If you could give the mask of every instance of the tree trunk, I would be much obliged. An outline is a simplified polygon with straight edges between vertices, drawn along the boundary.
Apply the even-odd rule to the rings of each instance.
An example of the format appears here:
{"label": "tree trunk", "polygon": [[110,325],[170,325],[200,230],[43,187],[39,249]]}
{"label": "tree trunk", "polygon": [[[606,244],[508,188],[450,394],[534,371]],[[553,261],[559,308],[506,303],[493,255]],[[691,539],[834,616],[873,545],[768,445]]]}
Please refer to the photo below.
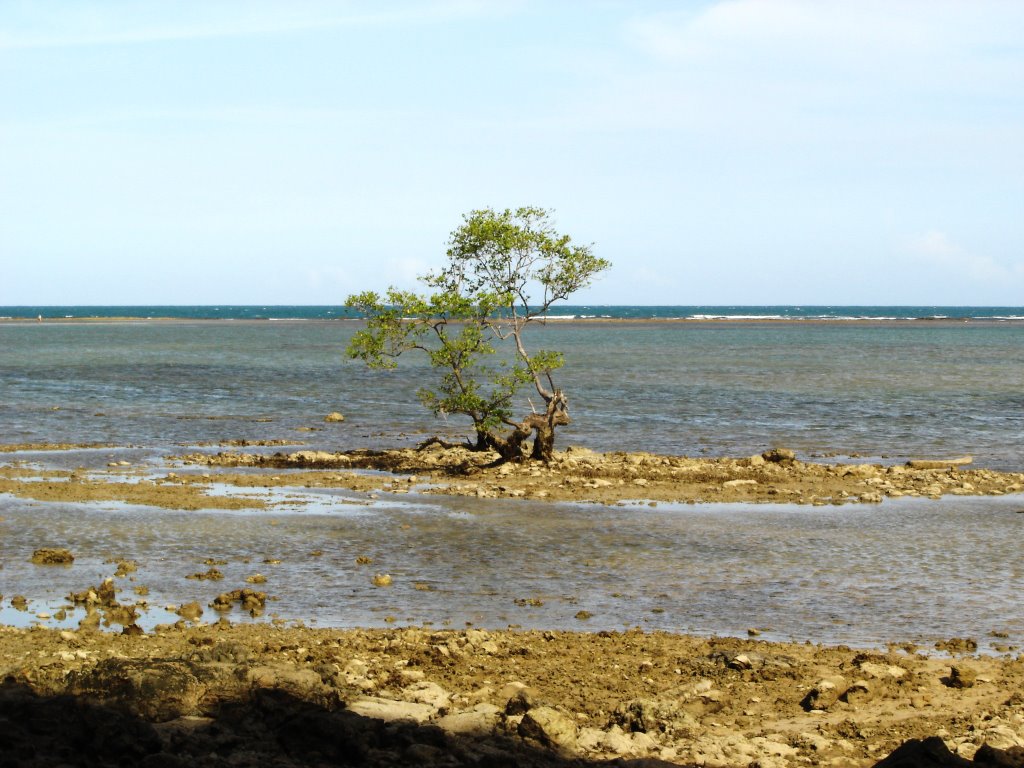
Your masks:
{"label": "tree trunk", "polygon": [[490,447],[501,455],[498,464],[511,461],[520,462],[527,458],[525,444],[530,435],[535,435],[530,458],[547,462],[552,458],[553,453],[556,427],[570,423],[567,408],[567,400],[559,389],[547,403],[546,412],[542,414],[532,414],[519,423],[506,438],[492,434],[488,436]]}

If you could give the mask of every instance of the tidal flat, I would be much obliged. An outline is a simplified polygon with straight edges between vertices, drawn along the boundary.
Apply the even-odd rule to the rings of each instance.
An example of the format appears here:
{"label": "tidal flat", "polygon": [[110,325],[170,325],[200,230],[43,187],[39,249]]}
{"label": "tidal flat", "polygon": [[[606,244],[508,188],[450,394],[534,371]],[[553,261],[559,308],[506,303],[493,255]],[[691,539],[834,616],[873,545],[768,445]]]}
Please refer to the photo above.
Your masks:
{"label": "tidal flat", "polygon": [[[996,749],[1024,746],[1018,694],[1024,631],[1018,546],[1024,503],[1020,491],[1020,324],[565,323],[542,330],[543,345],[566,350],[573,418],[552,464],[488,467],[455,450],[412,451],[427,436],[462,439],[458,424],[425,423],[413,393],[424,371],[416,366],[382,377],[338,363],[351,326],[296,323],[12,324],[0,327],[0,428],[7,444],[0,453],[0,668],[5,758],[20,764],[72,762],[74,743],[101,744],[94,763],[318,764],[559,765],[639,760],[719,766],[870,765],[907,739],[938,735],[943,748],[985,764]],[[53,723],[44,741],[29,723]],[[74,557],[35,555],[45,547]]]}

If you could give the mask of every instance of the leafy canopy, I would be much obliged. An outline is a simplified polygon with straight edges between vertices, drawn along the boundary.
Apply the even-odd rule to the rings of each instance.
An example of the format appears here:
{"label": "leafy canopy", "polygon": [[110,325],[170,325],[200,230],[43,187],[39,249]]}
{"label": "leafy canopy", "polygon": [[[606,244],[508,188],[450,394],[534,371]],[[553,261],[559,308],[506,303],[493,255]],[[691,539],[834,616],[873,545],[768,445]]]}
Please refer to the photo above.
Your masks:
{"label": "leafy canopy", "polygon": [[[418,397],[435,415],[460,414],[471,417],[479,446],[501,449],[508,440],[496,432],[504,427],[540,433],[540,422],[514,421],[512,412],[516,395],[523,386],[531,385],[546,406],[549,428],[567,421],[565,396],[555,388],[552,373],[564,364],[560,352],[541,350],[530,356],[522,339],[525,326],[544,318],[551,306],[591,283],[611,263],[594,255],[590,247],[574,244],[569,236],[556,232],[548,210],[531,206],[498,212],[486,208],[463,215],[463,224],[450,235],[445,267],[420,279],[432,291],[427,296],[391,288],[382,296],[372,291],[350,296],[345,304],[366,316],[366,328],[354,335],[346,353],[373,368],[394,368],[400,355],[415,349],[424,354],[441,376],[436,384],[419,388]],[[503,358],[495,355],[501,342],[510,342],[512,353]],[[552,409],[563,412],[557,419]]]}

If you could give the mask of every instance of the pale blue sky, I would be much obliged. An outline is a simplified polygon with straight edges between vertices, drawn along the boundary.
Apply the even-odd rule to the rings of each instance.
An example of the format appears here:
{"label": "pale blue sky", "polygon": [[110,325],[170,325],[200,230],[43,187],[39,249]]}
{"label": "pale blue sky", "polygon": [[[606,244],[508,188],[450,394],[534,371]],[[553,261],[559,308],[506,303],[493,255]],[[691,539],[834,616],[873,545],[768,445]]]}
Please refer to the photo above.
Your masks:
{"label": "pale blue sky", "polygon": [[559,226],[615,263],[611,273],[576,302],[618,304],[1024,304],[1024,3],[1013,0],[721,0],[717,2],[505,0],[366,1],[22,2],[0,0],[0,304],[337,303],[356,290],[413,285],[415,276],[441,263],[448,234],[472,207],[554,207]]}

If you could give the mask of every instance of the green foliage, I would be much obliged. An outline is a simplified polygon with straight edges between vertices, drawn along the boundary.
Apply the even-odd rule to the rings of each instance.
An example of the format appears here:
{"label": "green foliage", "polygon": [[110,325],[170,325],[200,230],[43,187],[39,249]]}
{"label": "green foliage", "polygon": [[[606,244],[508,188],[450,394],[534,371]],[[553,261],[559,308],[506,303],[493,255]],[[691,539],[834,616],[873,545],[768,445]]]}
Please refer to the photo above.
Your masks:
{"label": "green foliage", "polygon": [[[524,385],[532,384],[543,401],[564,411],[565,396],[554,388],[552,373],[564,364],[561,353],[545,350],[529,356],[522,341],[522,331],[527,324],[543,318],[551,305],[587,285],[611,264],[593,255],[591,247],[572,244],[570,237],[556,232],[545,209],[526,207],[498,212],[488,209],[469,212],[449,239],[445,268],[420,278],[433,292],[426,296],[390,288],[383,297],[372,291],[350,296],[345,305],[358,310],[367,320],[366,329],[356,333],[347,350],[348,357],[360,360],[372,368],[395,368],[399,356],[414,349],[424,353],[441,377],[434,387],[422,387],[418,392],[419,400],[436,415],[461,414],[471,418],[479,447],[505,445],[496,431],[507,425],[523,433],[525,423],[512,420],[515,396]],[[496,357],[501,341],[512,342],[511,361]],[[550,428],[568,421],[563,412],[554,421],[549,411]]]}

